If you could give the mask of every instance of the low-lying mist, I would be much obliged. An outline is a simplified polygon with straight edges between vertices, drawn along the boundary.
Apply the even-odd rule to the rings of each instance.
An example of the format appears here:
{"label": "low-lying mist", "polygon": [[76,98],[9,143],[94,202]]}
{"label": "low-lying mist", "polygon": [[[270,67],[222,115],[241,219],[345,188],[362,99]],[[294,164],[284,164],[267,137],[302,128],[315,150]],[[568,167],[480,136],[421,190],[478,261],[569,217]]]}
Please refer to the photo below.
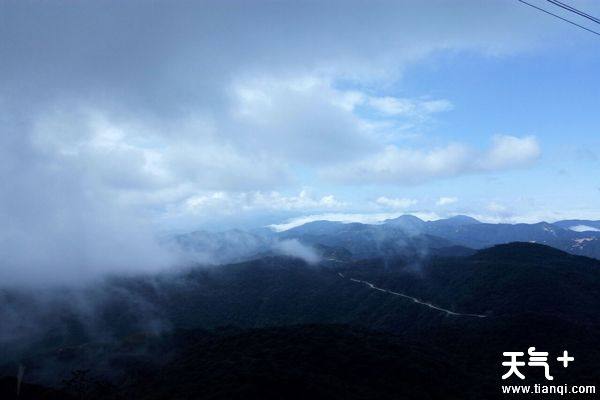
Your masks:
{"label": "low-lying mist", "polygon": [[[92,357],[96,348],[104,346],[111,348],[136,335],[151,336],[166,334],[173,330],[174,317],[194,321],[194,315],[184,310],[189,296],[197,298],[216,296],[209,280],[197,278],[204,276],[220,276],[221,272],[236,266],[193,261],[194,253],[187,252],[188,263],[179,263],[170,268],[148,272],[129,269],[122,274],[97,271],[97,275],[78,282],[70,280],[65,276],[58,275],[44,284],[37,280],[35,285],[19,284],[14,279],[11,285],[0,285],[0,366],[5,374],[12,375],[20,364],[25,366],[27,379],[49,383],[68,378],[72,366],[68,359],[70,352],[77,354],[77,363],[83,362],[81,357]],[[220,254],[220,261],[224,261],[226,256],[239,261],[266,256],[277,256],[290,257],[290,265],[301,267],[318,263],[321,258],[315,249],[293,240],[271,240],[266,249],[260,248],[233,247],[228,243],[230,254]],[[202,260],[210,260],[211,254],[204,251]],[[181,260],[185,251],[180,249],[176,259]],[[110,371],[110,366],[96,366],[100,369]],[[167,246],[169,252],[175,253],[173,246]],[[62,360],[58,364],[54,361],[56,357]],[[292,257],[303,261],[291,261]]]}
{"label": "low-lying mist", "polygon": [[105,342],[114,340],[135,332],[155,334],[169,330],[169,324],[162,314],[155,301],[160,292],[155,285],[156,281],[149,277],[132,279],[126,278],[114,278],[100,279],[84,286],[58,286],[41,289],[24,288],[0,289],[0,359],[9,360],[26,351],[33,352],[88,342]]}
{"label": "low-lying mist", "polygon": [[137,220],[116,214],[102,219],[87,213],[78,222],[71,211],[63,220],[53,224],[41,214],[38,221],[39,231],[34,230],[33,218],[22,218],[20,230],[13,224],[12,236],[4,238],[0,248],[4,262],[0,274],[0,359],[10,359],[24,352],[67,346],[74,343],[111,341],[133,333],[157,334],[170,330],[170,321],[162,313],[163,289],[181,283],[191,290],[187,281],[183,278],[187,271],[221,268],[228,268],[224,264],[239,262],[265,256],[281,256],[301,259],[307,264],[318,264],[321,258],[317,251],[295,239],[280,239],[266,232],[257,234],[236,230],[216,233],[199,231],[184,235],[158,239]]}
{"label": "low-lying mist", "polygon": [[242,261],[259,256],[272,255],[280,255],[298,258],[310,264],[317,264],[320,260],[320,256],[314,248],[295,239],[280,238],[273,232],[269,230],[261,230],[257,232],[251,232],[236,229],[220,232],[197,231],[168,238],[165,243],[172,251],[177,252],[179,259],[189,263],[197,263],[207,265],[217,265]]}
{"label": "low-lying mist", "polygon": [[[34,121],[28,118],[20,119],[21,114],[0,108],[0,119],[3,123],[3,132],[0,136],[0,178],[2,182],[2,194],[0,198],[0,219],[2,226],[0,233],[0,286],[39,285],[83,282],[109,273],[123,273],[158,270],[175,262],[173,255],[157,244],[148,215],[142,215],[136,206],[123,200],[123,190],[114,189],[126,184],[129,179],[133,185],[129,190],[133,191],[145,182],[137,182],[128,173],[127,158],[120,164],[105,163],[90,156],[86,151],[84,141],[89,135],[82,127],[74,127],[74,133],[61,126],[54,130],[36,131]],[[73,136],[75,143],[69,148],[57,144],[60,138],[68,133]]]}

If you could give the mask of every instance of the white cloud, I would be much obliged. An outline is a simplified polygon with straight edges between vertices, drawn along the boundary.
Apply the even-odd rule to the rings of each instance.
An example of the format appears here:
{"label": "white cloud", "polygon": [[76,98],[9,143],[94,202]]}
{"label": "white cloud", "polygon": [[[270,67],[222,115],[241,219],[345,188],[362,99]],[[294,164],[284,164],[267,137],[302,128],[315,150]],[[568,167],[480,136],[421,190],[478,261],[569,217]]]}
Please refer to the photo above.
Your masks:
{"label": "white cloud", "polygon": [[309,264],[318,264],[321,258],[314,249],[301,243],[296,239],[291,239],[289,240],[283,240],[275,243],[273,247],[274,251],[287,256],[299,258],[303,260]]}
{"label": "white cloud", "polygon": [[456,197],[440,197],[436,203],[436,205],[441,206],[443,206],[456,203],[457,201],[458,203],[458,198]]}
{"label": "white cloud", "polygon": [[[425,122],[432,114],[449,110],[452,106],[449,101],[436,99],[417,99],[373,96],[359,90],[337,88],[331,79],[317,75],[305,75],[300,77],[246,76],[237,80],[231,87],[229,92],[232,100],[231,113],[234,119],[227,124],[229,130],[236,133],[230,140],[243,148],[254,148],[259,142],[261,150],[275,157],[282,157],[289,161],[311,166],[355,159],[379,151],[386,142],[407,135],[402,131],[402,127],[413,127]],[[367,117],[360,111],[363,107],[377,111],[376,116]]]}
{"label": "white cloud", "polygon": [[428,151],[400,148],[394,145],[389,145],[380,153],[358,162],[324,170],[325,177],[349,183],[395,183],[414,184],[434,178],[453,176],[465,170],[470,158],[468,149],[464,145],[453,144],[446,147]]}
{"label": "white cloud", "polygon": [[398,116],[413,117],[423,119],[432,114],[451,110],[453,107],[452,103],[447,100],[425,100],[401,98],[387,96],[385,97],[368,97],[368,105],[384,115],[393,116]]}
{"label": "white cloud", "polygon": [[486,152],[477,151],[463,144],[455,143],[430,150],[423,150],[408,148],[400,148],[395,145],[389,145],[380,153],[357,162],[322,170],[326,178],[349,183],[385,183],[416,184],[435,179],[444,178],[465,174],[498,171],[525,167],[532,164],[539,156],[541,152],[536,139],[530,136],[522,138],[496,135],[493,139],[492,147]]}
{"label": "white cloud", "polygon": [[577,225],[569,227],[570,230],[577,232],[600,232],[600,229],[593,227],[585,225]]}
{"label": "white cloud", "polygon": [[221,214],[233,214],[246,211],[254,211],[258,210],[263,211],[312,211],[333,209],[333,210],[345,208],[348,204],[342,201],[337,200],[333,195],[327,195],[320,197],[314,197],[307,190],[303,190],[296,196],[286,196],[274,191],[270,192],[266,192],[255,191],[251,192],[231,193],[221,191],[192,196],[186,199],[180,212],[184,214],[190,214],[195,215],[220,213]]}
{"label": "white cloud", "polygon": [[418,201],[414,199],[404,198],[390,198],[382,196],[375,200],[375,203],[381,206],[394,209],[405,209],[413,205],[417,204]]}
{"label": "white cloud", "polygon": [[348,160],[375,150],[380,147],[368,121],[354,113],[355,102],[362,96],[359,92],[337,90],[330,80],[312,74],[299,77],[284,77],[263,76],[239,78],[230,89],[232,103],[231,108],[232,119],[224,124],[231,141],[243,149],[253,150],[258,149],[273,157],[285,159],[287,162],[298,163],[311,166],[331,163],[342,160]]}
{"label": "white cloud", "polygon": [[487,210],[496,213],[502,213],[507,211],[507,207],[503,205],[496,202],[490,202],[486,207]]}
{"label": "white cloud", "polygon": [[481,168],[485,170],[489,170],[493,171],[508,168],[514,168],[529,165],[539,158],[541,152],[540,147],[535,137],[531,136],[526,136],[521,138],[513,136],[503,135],[495,135],[493,138],[493,143],[492,147],[485,156],[481,159]]}
{"label": "white cloud", "polygon": [[[121,115],[84,104],[77,107],[59,108],[43,113],[36,119],[31,137],[34,148],[57,164],[70,167],[74,172],[85,171],[95,190],[108,191],[118,200],[128,205],[147,205],[168,206],[198,191],[233,192],[261,192],[285,185],[292,180],[292,165],[299,164],[308,168],[348,160],[377,151],[381,146],[383,132],[391,130],[391,126],[357,116],[355,107],[365,102],[367,95],[359,91],[335,89],[328,79],[307,75],[301,78],[239,78],[230,87],[228,112],[217,117],[201,112],[164,122],[144,121],[129,115]],[[326,198],[309,206],[328,208],[340,205],[332,198]]]}

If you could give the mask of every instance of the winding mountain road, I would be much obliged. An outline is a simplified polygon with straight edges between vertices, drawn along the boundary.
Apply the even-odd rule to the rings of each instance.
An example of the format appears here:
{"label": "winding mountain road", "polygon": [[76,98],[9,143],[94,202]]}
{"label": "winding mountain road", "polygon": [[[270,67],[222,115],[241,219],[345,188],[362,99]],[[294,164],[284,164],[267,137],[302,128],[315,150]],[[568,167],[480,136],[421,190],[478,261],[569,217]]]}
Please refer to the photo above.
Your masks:
{"label": "winding mountain road", "polygon": [[[458,316],[471,317],[482,318],[486,318],[486,315],[477,314],[461,313],[456,312],[446,309],[437,306],[420,300],[414,297],[401,293],[396,292],[378,287],[371,283],[370,282],[352,278],[347,278],[351,281],[363,284],[374,290],[406,298],[411,300],[415,303],[419,304],[438,311],[446,313],[447,315]],[[346,279],[346,278],[342,273],[338,272],[338,274],[341,278]]]}

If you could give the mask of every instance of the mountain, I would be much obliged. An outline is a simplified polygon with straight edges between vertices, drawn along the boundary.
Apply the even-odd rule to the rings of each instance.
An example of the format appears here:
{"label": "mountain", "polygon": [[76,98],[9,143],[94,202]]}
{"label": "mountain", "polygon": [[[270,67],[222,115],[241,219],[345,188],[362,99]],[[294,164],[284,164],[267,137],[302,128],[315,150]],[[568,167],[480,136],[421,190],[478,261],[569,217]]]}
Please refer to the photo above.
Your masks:
{"label": "mountain", "polygon": [[348,225],[353,226],[359,226],[364,224],[348,224],[340,222],[334,221],[319,220],[307,223],[293,228],[280,234],[281,237],[286,237],[292,232],[296,235],[308,234],[313,235],[330,235],[335,234],[346,229]]}
{"label": "mountain", "polygon": [[562,221],[552,224],[544,222],[532,224],[499,224],[483,223],[471,217],[459,215],[451,218],[432,221],[424,221],[414,216],[404,215],[397,218],[387,220],[378,225],[368,225],[356,223],[344,224],[339,222],[317,221],[280,233],[280,237],[293,237],[311,244],[320,243],[345,247],[356,259],[373,257],[377,253],[381,256],[413,255],[435,253],[440,249],[455,246],[461,246],[465,248],[480,249],[498,244],[520,241],[545,244],[575,254],[600,258],[600,231],[589,230],[585,231],[570,229],[587,223],[591,227],[596,226],[596,221]]}
{"label": "mountain", "polygon": [[569,231],[556,227],[551,224],[543,222],[534,224],[491,224],[487,223],[447,224],[445,220],[438,221],[433,221],[427,225],[427,232],[434,235],[438,235],[451,241],[454,243],[474,248],[481,248],[503,243],[507,243],[517,241],[524,241],[548,244],[555,243],[562,239],[566,240],[575,236]]}
{"label": "mountain", "polygon": [[[102,346],[87,346],[81,349],[69,349],[69,355],[62,355],[62,360],[68,359],[75,364],[87,361],[93,355],[98,364],[126,368],[128,377],[107,381],[97,374],[97,368],[75,370],[65,381],[60,390],[26,383],[22,385],[22,395],[18,399],[130,399],[145,400],[202,398],[213,399],[304,399],[308,398],[355,399],[409,399],[438,398],[459,399],[472,390],[467,382],[475,377],[479,383],[487,381],[484,375],[471,373],[442,348],[432,346],[397,335],[338,324],[312,324],[252,329],[223,328],[214,330],[191,330],[177,331],[159,338],[126,339],[120,342]],[[15,395],[16,380],[8,378],[0,379],[0,395],[4,399],[17,399]],[[451,375],[443,372],[453,370]]]}
{"label": "mountain", "polygon": [[[0,370],[0,374],[12,375],[16,364],[25,365],[27,382],[61,388],[73,394],[73,387],[59,384],[71,380],[73,371],[90,371],[89,385],[102,387],[137,399],[188,398],[202,393],[212,398],[294,398],[304,396],[340,398],[388,398],[391,394],[405,398],[439,398],[442,387],[448,399],[494,398],[501,373],[500,363],[502,351],[524,350],[533,345],[555,354],[567,349],[579,361],[566,372],[552,364],[553,372],[561,382],[592,383],[600,355],[596,340],[600,333],[600,261],[532,243],[511,243],[484,249],[465,257],[428,257],[419,264],[404,258],[352,260],[310,266],[297,258],[270,256],[220,267],[197,267],[171,275],[120,278],[105,282],[106,297],[98,297],[93,322],[74,299],[83,297],[82,292],[66,299],[57,315],[71,315],[68,319],[46,317],[37,329],[46,331],[36,345],[3,359],[9,363]],[[25,294],[11,293],[12,304],[22,304]],[[151,316],[157,321],[151,324],[139,324]]]}
{"label": "mountain", "polygon": [[446,219],[442,219],[431,221],[430,225],[435,226],[441,226],[454,227],[466,225],[470,225],[481,224],[481,222],[474,218],[468,216],[462,215],[457,215]]}
{"label": "mountain", "polygon": [[423,232],[425,228],[426,222],[422,220],[417,217],[410,215],[402,215],[396,218],[384,220],[384,224],[387,226],[400,228],[400,229],[409,234],[419,234]]}
{"label": "mountain", "polygon": [[425,232],[448,240],[453,243],[472,248],[478,249],[504,243],[519,241],[545,244],[574,254],[600,258],[600,232],[579,232],[563,228],[554,224],[543,222],[532,224],[499,224],[479,223],[449,224],[443,220],[426,223]]}
{"label": "mountain", "polygon": [[[65,391],[34,384],[23,382],[19,385],[17,379],[14,377],[5,377],[0,379],[0,398],[8,400],[75,400],[75,398]],[[17,396],[17,386],[19,386],[19,392]]]}
{"label": "mountain", "polygon": [[[327,223],[321,224],[318,220],[317,229],[313,229],[314,225],[308,224],[280,233],[279,237],[283,239],[296,239],[308,245],[316,245],[320,244],[347,249],[351,253],[353,258],[358,260],[376,257],[403,257],[407,259],[422,259],[437,249],[453,246],[451,242],[442,238],[426,234],[414,234],[406,231],[403,226],[392,223],[388,225],[374,225],[355,223]],[[323,229],[324,225],[328,228]]]}
{"label": "mountain", "polygon": [[459,215],[449,218],[426,222],[412,215],[403,215],[379,224],[346,223],[331,221],[315,221],[281,232],[277,232],[264,228],[249,231],[231,230],[220,232],[196,231],[171,237],[166,243],[180,253],[184,259],[204,264],[224,264],[243,261],[270,255],[287,254],[282,242],[293,240],[298,242],[295,247],[304,246],[324,259],[333,261],[338,258],[359,260],[379,257],[386,258],[400,257],[419,261],[432,256],[463,256],[472,254],[473,249],[480,249],[499,244],[519,241],[545,244],[571,253],[600,259],[600,229],[594,228],[600,225],[600,221],[568,220],[551,223],[542,222],[533,224],[499,224],[483,223],[469,216]]}
{"label": "mountain", "polygon": [[264,252],[271,250],[274,241],[272,232],[264,230],[257,230],[252,232],[236,229],[220,232],[198,231],[177,235],[171,238],[168,243],[171,247],[175,247],[180,250],[192,260],[198,262],[206,264],[221,264],[234,262],[243,260]]}

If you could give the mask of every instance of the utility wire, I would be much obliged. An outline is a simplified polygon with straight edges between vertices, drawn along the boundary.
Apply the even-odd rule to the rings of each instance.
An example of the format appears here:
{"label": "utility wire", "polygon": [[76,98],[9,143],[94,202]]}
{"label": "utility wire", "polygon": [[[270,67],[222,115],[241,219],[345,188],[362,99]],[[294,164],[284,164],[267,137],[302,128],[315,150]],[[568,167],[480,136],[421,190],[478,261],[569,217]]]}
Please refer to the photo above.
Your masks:
{"label": "utility wire", "polygon": [[572,12],[590,20],[596,23],[600,24],[600,19],[597,18],[573,7],[567,4],[561,2],[557,0],[546,0],[549,2],[568,11]]}
{"label": "utility wire", "polygon": [[540,7],[534,5],[523,0],[516,0],[531,7],[550,15],[555,17],[568,23],[578,27],[596,35],[600,36],[600,32],[595,31],[591,29],[585,27],[567,19],[560,16],[544,9]]}

